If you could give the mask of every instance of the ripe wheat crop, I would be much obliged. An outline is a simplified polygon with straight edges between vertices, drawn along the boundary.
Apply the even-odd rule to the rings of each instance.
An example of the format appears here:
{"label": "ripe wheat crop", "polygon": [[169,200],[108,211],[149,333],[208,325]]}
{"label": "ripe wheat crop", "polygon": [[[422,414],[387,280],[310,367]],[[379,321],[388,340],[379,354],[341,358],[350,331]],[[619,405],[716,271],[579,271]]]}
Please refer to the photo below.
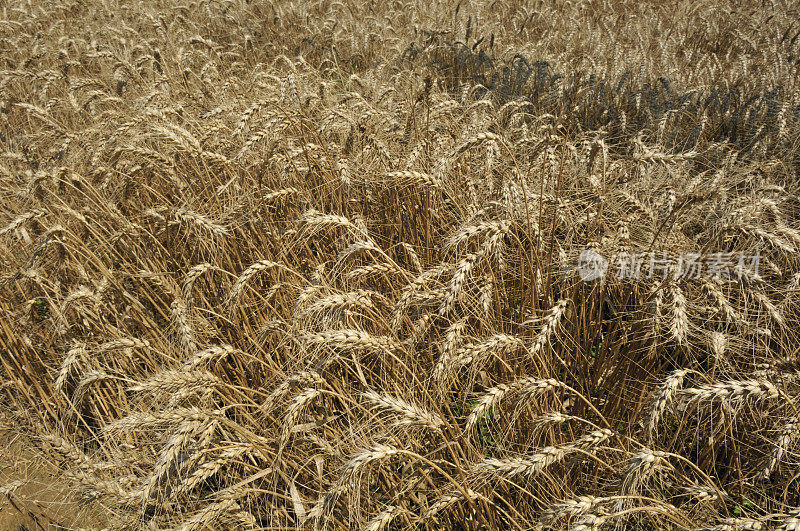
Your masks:
{"label": "ripe wheat crop", "polygon": [[[198,1],[60,1],[0,4],[0,401],[4,418],[59,470],[108,529],[800,529],[800,361],[800,12],[791,2],[635,2],[626,0],[514,2]],[[0,503],[41,527],[90,528],[85,511],[65,516],[27,496],[19,478],[0,486]]]}

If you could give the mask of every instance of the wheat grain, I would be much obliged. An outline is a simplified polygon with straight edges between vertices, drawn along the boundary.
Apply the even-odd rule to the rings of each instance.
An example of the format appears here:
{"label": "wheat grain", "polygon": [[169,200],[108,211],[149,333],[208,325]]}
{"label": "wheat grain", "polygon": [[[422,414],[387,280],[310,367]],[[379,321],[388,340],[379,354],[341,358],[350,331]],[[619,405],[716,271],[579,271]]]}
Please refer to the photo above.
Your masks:
{"label": "wheat grain", "polygon": [[686,345],[688,329],[688,319],[686,298],[676,281],[670,285],[670,292],[672,296],[672,318],[670,326],[670,333],[678,345]]}
{"label": "wheat grain", "polygon": [[587,514],[582,516],[570,527],[570,531],[594,531],[599,529],[609,520],[609,516],[603,515]]}
{"label": "wheat grain", "polygon": [[720,400],[724,402],[735,401],[773,399],[779,397],[781,392],[770,382],[765,380],[741,380],[739,381],[728,381],[709,384],[694,388],[685,389],[680,392],[690,404],[698,404]]}
{"label": "wheat grain", "polygon": [[234,283],[227,297],[226,304],[230,305],[238,300],[246,286],[256,274],[265,271],[275,269],[281,269],[285,268],[282,264],[268,260],[259,260],[251,265],[241,273]]}
{"label": "wheat grain", "polygon": [[468,499],[471,500],[476,500],[482,497],[479,493],[467,488],[468,489],[454,491],[443,495],[436,499],[425,511],[420,518],[423,520],[429,520],[433,518],[443,510],[455,504]]}
{"label": "wheat grain", "polygon": [[351,329],[336,330],[317,332],[310,332],[305,335],[305,339],[309,345],[325,346],[331,348],[346,350],[354,349],[364,351],[389,352],[397,352],[402,350],[402,345],[392,338],[384,336],[374,336],[362,331]]}
{"label": "wheat grain", "polygon": [[364,528],[365,531],[380,531],[384,529],[394,520],[399,516],[407,513],[408,511],[398,506],[393,506],[388,507],[382,511],[371,520],[367,524]]}
{"label": "wheat grain", "polygon": [[205,364],[213,360],[219,361],[234,355],[239,351],[230,345],[220,345],[218,346],[212,346],[194,353],[189,359],[185,361],[181,367],[181,371],[194,371],[201,365]]}
{"label": "wheat grain", "polygon": [[433,378],[438,381],[443,381],[452,378],[461,367],[481,361],[491,353],[499,355],[524,347],[523,342],[518,338],[504,334],[497,334],[482,342],[466,346],[455,350],[452,355],[443,354],[433,371]]}
{"label": "wheat grain", "polygon": [[569,301],[563,298],[553,306],[546,317],[544,323],[529,349],[532,356],[536,357],[550,340],[556,329],[559,325],[566,311]]}
{"label": "wheat grain", "polygon": [[344,465],[340,474],[340,484],[344,485],[349,482],[352,478],[362,472],[366,468],[374,464],[381,462],[399,454],[399,450],[387,445],[379,444],[367,449],[366,449],[352,456]]}
{"label": "wheat grain", "polygon": [[191,306],[193,303],[193,287],[198,278],[207,272],[213,270],[214,266],[212,264],[205,262],[192,267],[186,274],[182,287],[183,296],[187,306]]}
{"label": "wheat grain", "polygon": [[85,345],[81,343],[75,343],[67,353],[62,363],[54,384],[54,390],[60,394],[64,393],[66,383],[71,376],[79,371],[82,361],[87,355],[87,350]]}
{"label": "wheat grain", "polygon": [[545,513],[544,520],[548,522],[552,522],[560,518],[580,516],[591,512],[610,498],[604,497],[596,497],[588,495],[565,500],[554,504],[549,507]]}
{"label": "wheat grain", "polygon": [[795,442],[800,435],[800,427],[796,418],[792,417],[782,428],[778,436],[773,444],[774,447],[767,460],[761,472],[761,478],[768,479],[778,466],[791,445]]}
{"label": "wheat grain", "polygon": [[166,370],[153,375],[150,379],[129,387],[129,391],[140,392],[154,392],[173,393],[179,391],[187,392],[193,390],[202,390],[222,385],[222,382],[215,376],[208,372],[200,371]]}
{"label": "wheat grain", "polygon": [[303,413],[311,404],[315,400],[321,395],[321,391],[314,388],[306,388],[296,395],[288,408],[283,420],[283,427],[280,436],[278,446],[278,453],[280,454],[287,443],[293,427],[298,424],[298,420]]}
{"label": "wheat grain", "polygon": [[542,449],[538,452],[525,458],[511,458],[507,459],[487,458],[482,461],[477,465],[479,469],[495,475],[503,475],[508,477],[512,477],[524,474],[528,476],[535,475],[541,473],[550,466],[563,460],[572,449],[571,447],[554,447],[550,446]]}
{"label": "wheat grain", "polygon": [[242,507],[234,500],[221,500],[208,505],[193,515],[175,529],[179,531],[199,531],[211,527],[213,528],[222,515],[238,512]]}
{"label": "wheat grain", "polygon": [[654,395],[652,401],[646,420],[646,430],[648,437],[652,439],[655,434],[659,422],[666,410],[668,406],[682,386],[686,375],[688,371],[684,369],[680,369],[675,371],[659,386]]}
{"label": "wheat grain", "polygon": [[451,312],[454,306],[461,296],[464,284],[468,279],[476,263],[481,258],[480,254],[472,253],[460,261],[456,266],[455,272],[449,284],[445,298],[439,310],[439,315],[444,316]]}
{"label": "wheat grain", "polygon": [[197,350],[197,345],[194,330],[189,321],[188,308],[186,303],[180,299],[175,299],[171,306],[172,319],[175,327],[178,333],[181,350],[185,353],[193,352]]}
{"label": "wheat grain", "polygon": [[645,448],[638,452],[629,459],[622,474],[623,476],[621,490],[623,494],[634,496],[640,493],[642,485],[655,473],[671,466],[667,460],[668,454],[663,452],[650,450]]}
{"label": "wheat grain", "polygon": [[404,400],[394,397],[386,395],[382,395],[373,391],[368,391],[362,395],[368,402],[372,403],[373,407],[391,412],[398,417],[396,423],[399,425],[417,425],[437,430],[445,424],[443,419],[439,416],[427,411],[416,405]]}

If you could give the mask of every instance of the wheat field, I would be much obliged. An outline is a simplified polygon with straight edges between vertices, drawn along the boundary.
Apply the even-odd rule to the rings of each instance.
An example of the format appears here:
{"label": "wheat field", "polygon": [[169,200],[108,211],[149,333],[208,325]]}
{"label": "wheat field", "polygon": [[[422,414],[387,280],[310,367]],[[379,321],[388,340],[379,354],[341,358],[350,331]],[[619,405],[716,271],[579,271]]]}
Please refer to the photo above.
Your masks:
{"label": "wheat field", "polygon": [[629,0],[421,1],[106,0],[0,1],[0,408],[5,424],[69,483],[80,509],[58,514],[19,479],[0,484],[0,503],[27,519],[26,529],[489,529],[627,529],[726,530],[800,529],[800,84],[800,9],[788,1],[641,2]]}

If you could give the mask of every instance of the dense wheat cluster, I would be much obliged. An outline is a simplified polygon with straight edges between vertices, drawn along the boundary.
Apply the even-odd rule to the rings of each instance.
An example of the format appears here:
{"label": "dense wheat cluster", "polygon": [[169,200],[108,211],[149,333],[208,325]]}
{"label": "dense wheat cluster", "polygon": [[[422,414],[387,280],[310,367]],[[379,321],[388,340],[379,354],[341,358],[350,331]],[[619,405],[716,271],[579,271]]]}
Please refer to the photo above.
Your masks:
{"label": "dense wheat cluster", "polygon": [[[800,197],[800,85],[800,14],[789,1],[674,3],[605,0],[517,2],[191,1],[58,0],[2,3],[0,26],[0,386],[6,416],[101,509],[103,525],[115,529],[714,529],[800,529]],[[18,482],[0,486],[2,499],[43,525],[58,518],[17,492]],[[584,277],[586,250],[609,261],[605,276]],[[624,275],[619,266],[629,256],[644,256],[641,275]],[[687,276],[687,257],[694,257],[707,269]],[[61,526],[88,527],[79,515]]]}

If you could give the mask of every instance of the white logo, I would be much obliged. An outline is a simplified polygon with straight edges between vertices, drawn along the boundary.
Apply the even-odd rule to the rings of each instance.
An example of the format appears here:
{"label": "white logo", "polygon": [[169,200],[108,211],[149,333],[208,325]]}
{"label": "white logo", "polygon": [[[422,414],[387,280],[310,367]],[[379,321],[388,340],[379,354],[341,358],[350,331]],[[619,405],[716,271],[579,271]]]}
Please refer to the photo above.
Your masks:
{"label": "white logo", "polygon": [[604,276],[608,267],[608,260],[598,253],[592,250],[585,250],[580,253],[577,267],[580,278],[587,282],[595,280]]}

